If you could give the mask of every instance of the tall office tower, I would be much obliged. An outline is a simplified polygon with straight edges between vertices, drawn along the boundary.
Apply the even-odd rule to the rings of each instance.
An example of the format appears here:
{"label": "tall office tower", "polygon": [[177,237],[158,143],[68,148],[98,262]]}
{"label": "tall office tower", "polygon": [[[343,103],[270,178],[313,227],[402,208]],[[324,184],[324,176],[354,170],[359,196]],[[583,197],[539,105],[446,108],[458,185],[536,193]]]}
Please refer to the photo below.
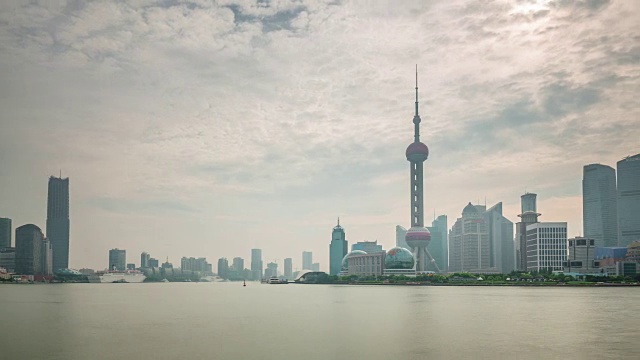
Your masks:
{"label": "tall office tower", "polygon": [[502,214],[502,202],[500,202],[484,212],[484,219],[486,223],[489,237],[489,245],[490,267],[501,273],[509,273],[515,270],[515,249],[514,242],[513,223],[507,219]]}
{"label": "tall office tower", "polygon": [[541,214],[537,213],[536,194],[534,193],[526,193],[521,196],[521,214],[518,215],[522,220],[516,224],[516,233],[515,237],[517,269],[521,271],[527,271],[527,245],[526,230],[528,225],[538,222],[538,218]]}
{"label": "tall office tower", "polygon": [[44,239],[44,235],[38,226],[32,224],[28,224],[16,228],[15,239],[16,246],[15,261],[16,274],[31,275],[37,275],[42,274],[42,256]]}
{"label": "tall office tower", "polygon": [[232,266],[233,270],[238,271],[243,271],[244,269],[244,259],[243,259],[239,257],[235,257],[232,262]]}
{"label": "tall office tower", "polygon": [[396,225],[396,247],[400,247],[402,248],[409,249],[409,247],[406,242],[405,239],[407,233],[407,229],[400,225]]}
{"label": "tall office tower", "polygon": [[563,264],[567,258],[567,249],[568,245],[567,230],[567,222],[542,222],[528,225],[526,232],[527,243],[526,247],[527,251],[527,271],[539,271],[544,270],[559,271],[563,269]]}
{"label": "tall office tower", "polygon": [[158,260],[154,258],[149,258],[148,264],[149,266],[149,268],[158,268],[159,266],[159,260]]}
{"label": "tall office tower", "polygon": [[42,252],[41,256],[42,266],[41,265],[42,271],[42,275],[49,276],[53,275],[53,252],[51,242],[45,237],[42,244]]}
{"label": "tall office tower", "polygon": [[6,269],[10,273],[14,273],[15,271],[16,251],[15,247],[6,247],[4,248],[0,248],[0,267]]}
{"label": "tall office tower", "polygon": [[617,245],[618,241],[618,228],[616,179],[615,170],[609,166],[598,164],[584,165],[583,172],[582,188],[583,214],[583,224],[584,236],[595,241],[596,247],[612,247]]}
{"label": "tall office tower", "polygon": [[11,247],[12,241],[12,223],[11,219],[7,218],[0,218],[0,248],[6,248]]}
{"label": "tall office tower", "polygon": [[420,133],[419,125],[421,121],[418,109],[418,84],[417,65],[416,68],[416,84],[415,113],[413,118],[414,128],[414,142],[409,145],[405,151],[406,158],[410,163],[410,181],[411,227],[406,233],[405,240],[410,249],[411,249],[416,260],[415,270],[419,272],[427,270],[427,257],[434,263],[433,259],[429,253],[427,247],[431,239],[431,235],[428,229],[424,227],[423,168],[423,163],[427,160],[429,153],[428,147],[420,141]]}
{"label": "tall office tower", "polygon": [[140,267],[142,268],[146,268],[150,267],[149,262],[150,258],[150,254],[149,254],[146,252],[142,252],[141,255],[141,263]]}
{"label": "tall office tower", "polygon": [[496,271],[490,267],[490,246],[489,235],[483,212],[479,211],[479,207],[473,205],[470,203],[462,210],[462,217],[457,219],[452,228],[450,233],[449,272],[479,272]]}
{"label": "tall office tower", "polygon": [[313,270],[312,265],[313,264],[312,257],[312,252],[306,252],[306,251],[302,253],[302,264],[303,270]]}
{"label": "tall office tower", "polygon": [[618,197],[617,201],[618,207],[618,227],[619,231],[618,242],[618,246],[627,246],[635,241],[640,240],[640,154],[627,157],[617,162],[617,183]]}
{"label": "tall office tower", "polygon": [[265,271],[265,278],[273,277],[278,276],[277,263],[273,262],[271,262],[267,264],[267,268]]}
{"label": "tall office tower", "polygon": [[58,178],[51,176],[48,183],[48,194],[47,213],[46,228],[47,238],[51,241],[53,252],[53,271],[69,267],[69,234],[70,230],[69,211],[69,178]]}
{"label": "tall office tower", "polygon": [[285,258],[284,261],[284,274],[285,278],[290,280],[293,279],[292,262],[292,258]]}
{"label": "tall office tower", "polygon": [[252,280],[261,280],[263,276],[262,249],[251,249],[251,264]]}
{"label": "tall office tower", "polygon": [[218,276],[221,278],[226,279],[228,276],[229,269],[228,260],[225,258],[220,258],[218,261],[217,270]]}
{"label": "tall office tower", "polygon": [[342,260],[348,251],[348,241],[347,243],[345,232],[342,226],[340,226],[339,219],[338,217],[337,225],[333,228],[332,233],[332,239],[330,245],[330,275],[338,275],[341,269],[341,264]]}
{"label": "tall office tower", "polygon": [[432,221],[432,226],[428,228],[431,233],[431,240],[429,246],[430,252],[435,262],[433,268],[434,271],[447,272],[448,270],[448,234],[447,215],[441,215]]}
{"label": "tall office tower", "polygon": [[126,250],[116,249],[109,250],[109,267],[108,265],[109,270],[113,270],[124,271],[126,270]]}

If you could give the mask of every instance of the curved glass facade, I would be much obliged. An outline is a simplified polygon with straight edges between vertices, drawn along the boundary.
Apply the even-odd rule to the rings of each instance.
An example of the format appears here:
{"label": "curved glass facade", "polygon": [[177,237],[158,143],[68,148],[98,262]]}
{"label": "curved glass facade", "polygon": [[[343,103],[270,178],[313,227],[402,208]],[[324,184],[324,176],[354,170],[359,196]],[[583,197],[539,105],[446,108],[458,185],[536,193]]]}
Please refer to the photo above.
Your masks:
{"label": "curved glass facade", "polygon": [[357,254],[364,255],[368,254],[364,251],[360,250],[354,250],[345,255],[342,261],[341,267],[342,271],[347,271],[348,269],[348,258],[352,255],[359,255]]}
{"label": "curved glass facade", "polygon": [[414,257],[410,251],[406,249],[398,247],[394,247],[387,252],[385,259],[385,269],[411,269],[415,266],[415,261]]}

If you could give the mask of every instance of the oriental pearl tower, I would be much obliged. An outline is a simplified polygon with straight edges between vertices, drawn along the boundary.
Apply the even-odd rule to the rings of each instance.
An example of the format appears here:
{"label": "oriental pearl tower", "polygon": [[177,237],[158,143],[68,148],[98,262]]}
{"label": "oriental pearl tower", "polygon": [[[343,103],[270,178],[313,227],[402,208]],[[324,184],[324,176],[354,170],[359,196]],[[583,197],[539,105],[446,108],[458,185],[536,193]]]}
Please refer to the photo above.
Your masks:
{"label": "oriental pearl tower", "polygon": [[411,210],[411,227],[407,232],[405,238],[406,243],[411,249],[416,259],[416,272],[421,272],[426,270],[427,266],[426,260],[428,256],[430,262],[439,270],[433,259],[429,253],[427,247],[431,239],[431,235],[428,229],[424,227],[423,180],[423,162],[428,159],[429,151],[428,146],[420,141],[420,133],[419,125],[421,121],[418,109],[418,82],[417,65],[416,67],[416,85],[415,114],[413,118],[414,128],[414,142],[409,145],[406,150],[406,157],[410,164]]}

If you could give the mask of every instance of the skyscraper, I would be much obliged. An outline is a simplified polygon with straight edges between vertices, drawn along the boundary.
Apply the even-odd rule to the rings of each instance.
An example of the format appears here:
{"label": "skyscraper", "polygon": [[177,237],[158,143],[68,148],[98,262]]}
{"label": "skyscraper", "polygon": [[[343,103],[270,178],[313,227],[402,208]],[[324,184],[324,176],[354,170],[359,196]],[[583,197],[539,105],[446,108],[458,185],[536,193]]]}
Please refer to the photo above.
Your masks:
{"label": "skyscraper", "polygon": [[618,197],[617,201],[618,207],[618,225],[619,231],[618,242],[618,246],[627,246],[635,241],[640,240],[640,153],[635,155],[627,157],[617,162],[617,183]]}
{"label": "skyscraper", "polygon": [[150,258],[150,254],[149,254],[146,252],[142,252],[141,255],[141,263],[140,267],[142,268],[146,268],[150,267],[149,262]]}
{"label": "skyscraper", "polygon": [[16,245],[15,260],[15,267],[16,273],[26,275],[35,275],[42,274],[42,259],[44,235],[38,226],[31,224],[27,224],[16,228],[15,241]]}
{"label": "skyscraper", "polygon": [[268,278],[278,276],[277,263],[273,262],[267,264],[267,268],[265,271],[265,278]]}
{"label": "skyscraper", "polygon": [[290,280],[293,279],[292,262],[292,258],[285,258],[284,261],[284,274],[285,278]]}
{"label": "skyscraper", "polygon": [[489,266],[496,269],[499,273],[509,273],[515,270],[515,251],[514,242],[513,223],[502,215],[502,202],[500,202],[484,212],[484,219],[487,225],[487,229],[489,237]]}
{"label": "skyscraper", "polygon": [[609,166],[598,164],[584,165],[583,172],[582,189],[583,211],[583,223],[584,237],[595,240],[596,247],[610,247],[617,246],[618,240],[618,231],[617,200],[616,179],[615,170]]}
{"label": "skyscraper", "polygon": [[6,248],[11,247],[12,241],[12,223],[11,219],[7,218],[0,218],[0,248]]}
{"label": "skyscraper", "polygon": [[69,209],[69,178],[58,178],[51,176],[48,183],[48,196],[46,229],[47,237],[51,242],[53,253],[53,271],[69,267],[69,234],[70,230]]}
{"label": "skyscraper", "polygon": [[232,264],[233,270],[237,271],[239,272],[244,270],[244,259],[243,259],[239,257],[235,257],[233,260]]}
{"label": "skyscraper", "polygon": [[448,234],[447,215],[441,215],[432,221],[432,226],[428,228],[431,233],[431,240],[429,246],[430,253],[435,261],[433,270],[438,270],[441,272],[448,272]]}
{"label": "skyscraper", "polygon": [[475,206],[470,203],[462,210],[462,217],[457,219],[452,228],[450,234],[449,271],[454,272],[464,271],[465,272],[479,272],[496,271],[490,267],[490,244],[488,231],[486,222],[484,218],[484,212],[482,207]]}
{"label": "skyscraper", "polygon": [[409,247],[407,244],[405,239],[407,231],[404,227],[400,225],[396,225],[395,232],[396,230],[396,247],[400,247],[402,248],[409,249]]}
{"label": "skyscraper", "polygon": [[312,252],[308,252],[304,251],[302,254],[302,264],[303,270],[313,270]]}
{"label": "skyscraper", "polygon": [[262,250],[260,249],[252,249],[251,252],[251,268],[252,276],[253,280],[261,280],[262,278],[263,273]]}
{"label": "skyscraper", "polygon": [[413,118],[414,128],[414,142],[407,147],[405,154],[407,159],[410,163],[411,228],[407,232],[405,238],[407,245],[411,248],[416,259],[415,271],[425,271],[427,268],[427,255],[430,259],[431,257],[427,249],[431,236],[429,230],[424,227],[424,210],[423,187],[423,162],[427,160],[429,153],[428,147],[420,141],[419,125],[421,121],[418,109],[418,84],[417,65],[416,68],[416,84],[415,113]]}
{"label": "skyscraper", "polygon": [[224,279],[228,278],[228,274],[229,270],[228,260],[225,258],[220,258],[218,261],[217,269],[217,273],[219,277]]}
{"label": "skyscraper", "polygon": [[342,226],[341,227],[338,219],[337,225],[333,228],[332,233],[332,239],[330,245],[330,275],[338,275],[341,269],[341,264],[342,260],[348,251],[348,241],[347,243],[345,232]]}
{"label": "skyscraper", "polygon": [[538,218],[541,214],[537,212],[537,204],[536,202],[537,194],[533,193],[526,193],[521,196],[521,214],[518,215],[522,220],[516,224],[516,231],[515,240],[517,259],[517,268],[522,271],[527,271],[527,226],[538,222]]}
{"label": "skyscraper", "polygon": [[124,271],[126,270],[126,250],[116,249],[109,250],[109,267],[108,265],[109,270],[113,270]]}

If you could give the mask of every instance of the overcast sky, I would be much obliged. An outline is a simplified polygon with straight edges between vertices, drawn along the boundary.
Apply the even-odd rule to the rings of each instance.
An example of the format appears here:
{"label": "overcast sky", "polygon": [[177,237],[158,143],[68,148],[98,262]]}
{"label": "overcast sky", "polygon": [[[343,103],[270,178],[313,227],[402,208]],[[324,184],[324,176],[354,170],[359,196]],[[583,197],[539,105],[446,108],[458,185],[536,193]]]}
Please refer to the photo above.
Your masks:
{"label": "overcast sky", "polygon": [[430,223],[433,212],[448,215],[450,227],[468,202],[504,203],[505,216],[516,223],[520,197],[525,191],[536,192],[542,221],[568,221],[570,237],[582,232],[581,183],[583,165],[596,162],[614,166],[622,157],[640,152],[640,1],[405,1],[401,2],[251,1],[167,1],[121,3],[72,1],[0,2],[0,217],[12,217],[15,227],[31,222],[45,229],[47,178],[53,174],[71,178],[71,267],[106,268],[109,248],[125,248],[129,262],[139,263],[140,251],[178,264],[181,256],[245,258],[248,267],[251,247],[263,248],[264,262],[292,257],[294,268],[301,268],[301,251],[308,250],[327,271],[331,230],[339,215],[349,241],[378,240],[387,249],[395,244],[395,224],[409,226],[409,166],[403,153],[413,137],[414,68],[419,65],[422,140],[431,148],[425,167],[425,209]]}

